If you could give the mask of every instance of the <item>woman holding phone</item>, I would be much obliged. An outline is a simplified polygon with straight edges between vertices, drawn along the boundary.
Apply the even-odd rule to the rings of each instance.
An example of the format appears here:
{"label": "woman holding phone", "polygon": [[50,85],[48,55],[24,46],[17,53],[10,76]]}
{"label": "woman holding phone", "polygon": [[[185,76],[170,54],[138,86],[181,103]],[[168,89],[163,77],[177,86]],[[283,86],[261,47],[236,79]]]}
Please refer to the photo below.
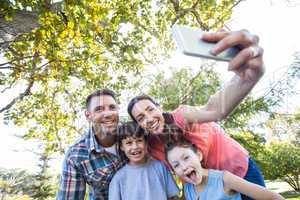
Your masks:
{"label": "woman holding phone", "polygon": [[[240,51],[229,63],[228,70],[235,72],[235,76],[226,84],[223,89],[211,97],[206,105],[198,107],[190,106],[182,106],[169,113],[163,111],[158,104],[150,96],[144,95],[137,96],[131,100],[128,106],[128,112],[132,119],[136,121],[140,126],[150,133],[149,143],[150,153],[154,158],[161,160],[167,163],[165,158],[164,145],[173,137],[177,137],[173,133],[183,134],[186,139],[194,143],[199,150],[203,153],[203,160],[205,168],[209,168],[228,171],[251,182],[264,186],[265,184],[260,170],[253,160],[249,157],[248,152],[234,140],[226,135],[224,131],[214,122],[224,119],[242,100],[252,89],[264,73],[265,70],[263,62],[263,49],[258,46],[258,37],[244,30],[233,32],[222,31],[214,33],[209,33],[202,35],[202,39],[209,42],[217,42],[211,52],[216,55],[224,50],[238,45]],[[242,199],[250,199],[244,195]]]}

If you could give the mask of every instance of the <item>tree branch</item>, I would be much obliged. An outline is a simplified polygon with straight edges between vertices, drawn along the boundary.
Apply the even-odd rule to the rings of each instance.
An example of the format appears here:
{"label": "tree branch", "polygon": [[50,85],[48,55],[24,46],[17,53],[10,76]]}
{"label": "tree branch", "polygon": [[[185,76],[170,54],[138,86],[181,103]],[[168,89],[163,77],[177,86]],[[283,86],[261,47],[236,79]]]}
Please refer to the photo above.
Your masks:
{"label": "tree branch", "polygon": [[53,93],[51,100],[51,110],[54,117],[54,119],[52,121],[53,126],[55,131],[54,132],[56,139],[58,140],[59,152],[64,153],[64,150],[62,146],[61,138],[60,138],[58,133],[59,131],[57,127],[57,112],[56,114],[53,104],[54,106],[54,102],[57,92],[59,91],[55,90]]}
{"label": "tree branch", "polygon": [[6,90],[11,89],[13,85],[14,85],[16,81],[16,77],[14,77],[14,78],[8,86],[6,87],[1,91],[0,92],[0,93],[4,93]]}
{"label": "tree branch", "polygon": [[31,79],[25,91],[18,96],[19,97],[14,98],[11,102],[1,109],[0,108],[0,113],[1,113],[6,110],[10,109],[18,100],[22,100],[25,96],[27,96],[32,92],[30,92],[32,87],[34,83],[34,79]]}
{"label": "tree branch", "polygon": [[[30,95],[31,91],[31,89],[33,86],[35,80],[34,80],[33,76],[35,72],[36,68],[36,65],[34,64],[33,67],[33,68],[30,74],[30,79],[29,83],[27,87],[23,93],[19,94],[19,96],[15,97],[11,102],[4,107],[0,109],[0,113],[4,112],[5,111],[10,109],[17,101],[21,100],[26,96]],[[34,61],[39,55],[39,53],[37,52],[35,52],[33,58],[33,64],[34,62],[35,63]]]}
{"label": "tree branch", "polygon": [[[229,8],[229,10],[233,10],[234,6],[235,7],[243,1],[246,1],[244,0],[239,0],[235,2],[231,8]],[[214,24],[220,23],[218,22],[223,21],[222,18],[224,17],[225,13],[224,14],[216,19],[216,23]],[[224,26],[229,30],[230,30],[225,24]]]}
{"label": "tree branch", "polygon": [[69,91],[65,88],[64,91],[66,93],[70,100],[70,106],[72,109],[74,114],[76,115],[77,113],[76,109],[74,105],[74,101],[72,96]]}
{"label": "tree branch", "polygon": [[204,68],[202,65],[201,68],[197,74],[192,78],[184,91],[189,91],[187,92],[186,92],[184,96],[179,98],[180,99],[181,99],[180,105],[181,104],[185,104],[187,100],[190,95],[190,90],[192,87],[192,85],[197,78],[201,75],[202,71]]}
{"label": "tree branch", "polygon": [[15,69],[15,67],[8,66],[6,67],[0,67],[0,69]]}
{"label": "tree branch", "polygon": [[296,188],[297,188],[293,179],[291,179],[293,178],[288,175],[286,175],[286,177],[284,179],[292,188],[296,190]]}
{"label": "tree branch", "polygon": [[32,57],[36,58],[36,56],[34,55],[32,56],[28,56],[20,58],[15,59],[5,63],[0,63],[0,66],[4,66],[10,64],[11,64],[16,61],[23,60],[23,59],[34,58]]}
{"label": "tree branch", "polygon": [[[2,44],[0,44],[0,48],[7,46],[5,42],[14,41],[16,37],[17,37],[25,33],[29,33],[33,30],[40,27],[39,20],[38,22],[39,12],[41,11],[35,10],[31,11],[21,10],[15,10],[15,12],[13,16],[12,17],[12,21],[9,21],[5,20],[5,16],[2,14],[0,14],[0,40]],[[58,13],[60,12],[62,8],[61,9],[62,2],[58,2],[54,3],[51,4],[52,0],[45,0],[45,3],[44,8],[50,11]]]}
{"label": "tree branch", "polygon": [[202,22],[201,18],[197,12],[196,10],[193,10],[191,11],[194,16],[195,17],[198,24],[200,25],[201,29],[205,30],[203,31],[208,31],[209,29],[209,27],[205,24]]}

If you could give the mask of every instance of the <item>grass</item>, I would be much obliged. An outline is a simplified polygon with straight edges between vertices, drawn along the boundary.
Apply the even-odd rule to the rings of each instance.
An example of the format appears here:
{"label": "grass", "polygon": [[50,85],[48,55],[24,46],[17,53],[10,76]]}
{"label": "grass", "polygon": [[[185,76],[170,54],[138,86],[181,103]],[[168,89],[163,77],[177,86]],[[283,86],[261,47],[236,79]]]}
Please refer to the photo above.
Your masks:
{"label": "grass", "polygon": [[288,191],[280,193],[285,199],[292,200],[300,200],[300,193],[298,193],[294,191]]}
{"label": "grass", "polygon": [[291,200],[300,200],[300,193],[293,190],[291,186],[289,186],[286,182],[278,181],[266,181],[267,188],[270,189],[270,190],[280,194],[281,195],[286,199]]}

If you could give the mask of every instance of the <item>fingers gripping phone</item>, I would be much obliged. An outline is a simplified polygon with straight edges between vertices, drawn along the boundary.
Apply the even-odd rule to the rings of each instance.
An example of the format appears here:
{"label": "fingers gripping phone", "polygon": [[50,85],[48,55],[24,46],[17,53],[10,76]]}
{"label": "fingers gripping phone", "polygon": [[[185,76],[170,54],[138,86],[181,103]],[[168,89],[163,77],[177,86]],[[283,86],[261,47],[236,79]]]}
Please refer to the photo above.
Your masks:
{"label": "fingers gripping phone", "polygon": [[213,59],[223,61],[230,61],[239,51],[240,50],[236,47],[232,47],[228,49],[225,50],[217,55],[216,56],[210,53],[210,51],[214,46],[217,43],[212,43],[201,40],[201,36],[204,32],[200,29],[192,28],[190,27],[177,25],[175,24],[172,28],[173,37],[179,48],[185,55],[200,57],[211,59]]}

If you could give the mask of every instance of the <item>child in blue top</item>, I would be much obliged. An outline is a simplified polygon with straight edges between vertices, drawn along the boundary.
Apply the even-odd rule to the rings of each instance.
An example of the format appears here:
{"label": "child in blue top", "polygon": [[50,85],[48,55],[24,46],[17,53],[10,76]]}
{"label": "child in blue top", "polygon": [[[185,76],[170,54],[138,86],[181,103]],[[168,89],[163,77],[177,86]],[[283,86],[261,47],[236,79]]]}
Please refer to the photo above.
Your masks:
{"label": "child in blue top", "polygon": [[115,174],[109,186],[109,200],[151,200],[155,199],[160,200],[166,200],[177,199],[177,195],[179,194],[179,190],[170,172],[160,161],[152,159],[147,152],[147,139],[146,135],[142,129],[138,127],[135,123],[131,122],[122,125],[119,129],[118,142],[121,155],[126,156],[129,162]]}
{"label": "child in blue top", "polygon": [[241,200],[241,193],[254,199],[269,200],[273,199],[276,200],[280,200],[284,199],[279,195],[270,191],[263,187],[249,182],[229,172],[202,168],[201,162],[202,160],[202,153],[192,144],[184,138],[180,138],[175,141],[172,141],[167,144],[165,148],[166,157],[169,163],[177,175],[185,182],[184,187],[184,192],[186,200],[210,199],[211,200]]}

